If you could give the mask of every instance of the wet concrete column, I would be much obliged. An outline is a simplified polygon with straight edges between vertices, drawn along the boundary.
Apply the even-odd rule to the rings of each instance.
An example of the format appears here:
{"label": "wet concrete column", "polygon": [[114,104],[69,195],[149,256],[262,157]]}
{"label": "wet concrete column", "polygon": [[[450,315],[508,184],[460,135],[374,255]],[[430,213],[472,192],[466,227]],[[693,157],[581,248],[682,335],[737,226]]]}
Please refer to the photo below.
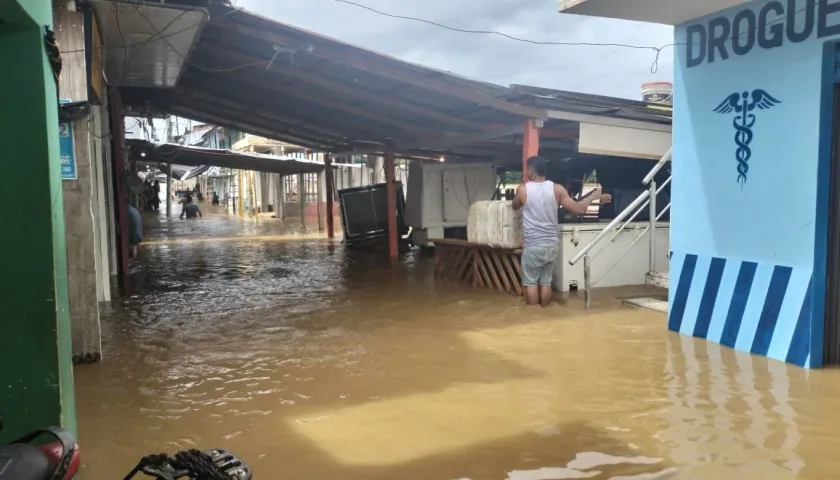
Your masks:
{"label": "wet concrete column", "polygon": [[286,194],[285,189],[286,177],[277,173],[276,194],[277,196],[276,203],[278,211],[277,214],[277,218],[281,219],[285,219],[285,208]]}
{"label": "wet concrete column", "polygon": [[[98,298],[97,250],[98,232],[95,169],[95,165],[100,162],[101,149],[96,149],[94,145],[95,137],[102,137],[95,108],[87,116],[60,124],[59,146],[62,157],[62,189],[64,217],[72,220],[65,222],[65,233],[67,258],[73,361],[77,363],[92,363],[101,360],[101,349]],[[84,16],[65,0],[56,0],[53,4],[55,29],[59,42],[70,49],[84,47],[81,37],[83,32]],[[59,97],[64,101],[76,101],[87,100],[89,95],[85,62],[69,61],[64,64],[59,83]]]}
{"label": "wet concrete column", "polygon": [[268,207],[271,202],[270,177],[270,173],[259,172],[261,196],[260,197],[262,212],[267,212],[269,211]]}
{"label": "wet concrete column", "polygon": [[3,359],[0,363],[0,410],[3,416],[3,428],[0,432],[0,443],[13,440],[34,429],[61,424],[76,432],[75,403],[72,365],[64,216],[59,145],[58,99],[55,82],[44,40],[44,26],[53,26],[53,10],[51,0],[0,0],[0,16],[3,20],[0,37],[0,83],[7,93],[0,114],[0,137],[4,158],[15,161],[4,172],[4,192],[8,200],[26,203],[24,208],[6,208],[4,221],[9,226],[0,237],[0,309],[3,318],[0,350]]}
{"label": "wet concrete column", "polygon": [[73,220],[65,223],[72,343],[73,363],[94,363],[101,360],[101,335],[97,286],[97,268],[96,247],[98,228],[94,213],[97,208],[94,201],[94,178],[93,163],[99,161],[91,147],[91,134],[88,130],[88,125],[93,123],[92,119],[85,117],[72,123],[76,172],[76,179],[64,179],[62,183],[64,210],[65,218]]}
{"label": "wet concrete column", "polygon": [[94,132],[98,132],[92,140],[98,153],[94,167],[95,174],[96,216],[98,235],[97,245],[98,295],[98,302],[111,302],[111,271],[110,266],[112,262],[110,257],[109,238],[110,211],[108,206],[114,202],[110,194],[109,170],[107,167],[110,156],[110,131],[107,104],[107,97],[106,95],[100,108],[95,108]]}

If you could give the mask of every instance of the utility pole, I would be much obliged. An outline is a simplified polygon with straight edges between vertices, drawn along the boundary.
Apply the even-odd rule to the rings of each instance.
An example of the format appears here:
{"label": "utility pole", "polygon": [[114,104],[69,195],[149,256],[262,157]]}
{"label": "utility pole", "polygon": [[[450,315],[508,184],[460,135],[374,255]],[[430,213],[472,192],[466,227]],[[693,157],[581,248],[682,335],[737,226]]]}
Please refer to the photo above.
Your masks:
{"label": "utility pole", "polygon": [[[172,215],[172,164],[168,162],[167,175],[166,198],[166,217],[171,219]],[[172,143],[173,139],[172,124],[172,117],[167,115],[166,124],[166,143]]]}

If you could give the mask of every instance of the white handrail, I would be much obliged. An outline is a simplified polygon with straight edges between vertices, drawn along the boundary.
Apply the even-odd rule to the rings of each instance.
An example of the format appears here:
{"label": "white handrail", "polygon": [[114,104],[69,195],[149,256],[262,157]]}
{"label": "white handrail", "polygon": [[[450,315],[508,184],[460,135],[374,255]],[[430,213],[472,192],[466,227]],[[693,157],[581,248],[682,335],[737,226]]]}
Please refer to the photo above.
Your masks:
{"label": "white handrail", "polygon": [[[600,281],[646,233],[650,233],[650,270],[655,269],[656,239],[656,223],[671,207],[670,202],[658,215],[656,201],[658,195],[671,181],[671,176],[660,185],[654,180],[656,175],[672,158],[673,149],[669,148],[668,150],[651,170],[643,179],[643,184],[649,187],[619,214],[569,261],[569,265],[576,265],[582,258],[584,262],[584,298],[586,309],[590,308],[592,286]],[[597,245],[621,222],[621,227],[614,233],[610,241],[623,231],[641,212],[646,206],[650,208],[649,224],[645,230],[633,240],[630,246],[625,249],[599,277],[592,283],[591,272],[591,260],[605,249],[602,249],[592,257],[589,252]],[[631,218],[626,218],[632,214]]]}
{"label": "white handrail", "polygon": [[659,171],[663,168],[665,164],[672,160],[672,152],[673,148],[669,148],[669,149],[657,163],[653,168],[644,178],[642,182],[644,185],[648,185]]}
{"label": "white handrail", "polygon": [[[641,194],[627,207],[618,215],[588,244],[569,261],[569,265],[574,265],[580,261],[585,255],[607,235],[607,232],[623,221],[651,195],[650,190],[646,190]],[[669,149],[646,176],[643,180],[643,184],[649,184],[664,165],[670,161],[672,157],[672,148]]]}
{"label": "white handrail", "polygon": [[[613,241],[629,224],[635,220],[648,205],[650,198],[648,198],[624,224],[619,229],[614,232],[612,236],[608,241],[609,242]],[[656,193],[658,194],[668,186],[672,180],[670,176],[662,185],[657,187]],[[590,256],[593,262],[599,255],[605,251],[607,247],[605,246]]]}
{"label": "white handrail", "polygon": [[[606,274],[610,272],[625,255],[649,232],[651,227],[647,226],[631,243],[601,274],[595,281],[591,283],[590,287],[596,285]],[[671,202],[656,216],[656,222],[671,208]],[[652,234],[652,241],[655,241],[655,234]]]}
{"label": "white handrail", "polygon": [[610,230],[620,223],[646,200],[651,193],[647,190],[641,194],[606,226],[598,235],[569,261],[569,265],[575,265],[582,258],[598,243],[608,234]]}

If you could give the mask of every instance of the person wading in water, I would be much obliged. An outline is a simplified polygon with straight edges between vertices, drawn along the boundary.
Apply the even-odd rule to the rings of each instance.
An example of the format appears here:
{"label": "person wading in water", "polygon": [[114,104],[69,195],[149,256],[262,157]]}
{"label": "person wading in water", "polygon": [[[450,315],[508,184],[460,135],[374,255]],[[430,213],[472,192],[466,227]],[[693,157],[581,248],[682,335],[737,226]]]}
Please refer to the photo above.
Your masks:
{"label": "person wading in water", "polygon": [[559,237],[557,216],[558,206],[562,206],[572,214],[583,215],[594,199],[599,199],[601,204],[610,203],[611,195],[601,194],[600,189],[579,202],[573,200],[566,189],[562,186],[546,180],[548,162],[544,157],[534,156],[527,159],[528,182],[519,185],[512,203],[513,210],[523,209],[522,216],[524,235],[524,242],[522,254],[522,283],[524,288],[526,304],[548,306],[552,297],[552,281],[555,257],[558,251]]}
{"label": "person wading in water", "polygon": [[202,213],[199,208],[197,204],[193,203],[192,196],[188,193],[184,201],[181,214],[180,215],[180,219],[184,219],[185,215],[187,219],[195,219],[199,217],[203,217]]}

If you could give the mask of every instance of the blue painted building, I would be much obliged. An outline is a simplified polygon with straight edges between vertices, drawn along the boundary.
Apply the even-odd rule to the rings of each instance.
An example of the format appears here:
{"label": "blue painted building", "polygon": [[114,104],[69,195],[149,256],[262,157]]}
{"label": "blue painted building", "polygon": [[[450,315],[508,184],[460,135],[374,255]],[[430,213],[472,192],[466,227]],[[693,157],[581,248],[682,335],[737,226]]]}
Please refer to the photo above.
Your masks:
{"label": "blue painted building", "polygon": [[561,0],[561,12],[645,21],[674,25],[674,93],[670,286],[668,329],[808,368],[840,363],[837,321],[838,261],[840,213],[838,205],[840,182],[831,179],[840,169],[834,167],[832,147],[837,129],[835,87],[839,83],[837,46],[840,41],[840,0],[694,0],[673,0],[663,9],[659,0],[638,0],[619,7],[608,0]]}

